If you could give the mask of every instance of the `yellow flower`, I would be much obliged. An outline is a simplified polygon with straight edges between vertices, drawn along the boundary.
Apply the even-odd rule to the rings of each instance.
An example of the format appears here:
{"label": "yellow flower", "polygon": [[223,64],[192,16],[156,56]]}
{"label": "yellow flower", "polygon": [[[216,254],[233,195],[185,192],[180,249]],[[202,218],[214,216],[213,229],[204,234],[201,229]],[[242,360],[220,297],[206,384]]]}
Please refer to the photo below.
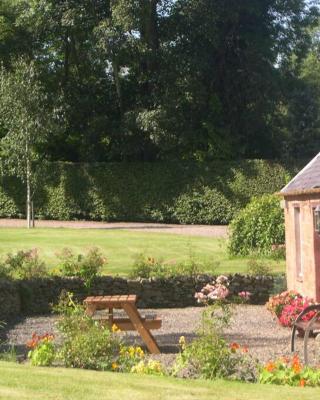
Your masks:
{"label": "yellow flower", "polygon": [[186,346],[186,341],[184,336],[181,336],[179,339],[179,344],[182,350],[184,350]]}
{"label": "yellow flower", "polygon": [[113,362],[111,366],[113,370],[115,370],[119,368],[119,365],[118,364],[114,362],[114,364]]}
{"label": "yellow flower", "polygon": [[121,332],[121,330],[116,326],[118,325],[113,324],[112,327],[112,332],[114,333]]}

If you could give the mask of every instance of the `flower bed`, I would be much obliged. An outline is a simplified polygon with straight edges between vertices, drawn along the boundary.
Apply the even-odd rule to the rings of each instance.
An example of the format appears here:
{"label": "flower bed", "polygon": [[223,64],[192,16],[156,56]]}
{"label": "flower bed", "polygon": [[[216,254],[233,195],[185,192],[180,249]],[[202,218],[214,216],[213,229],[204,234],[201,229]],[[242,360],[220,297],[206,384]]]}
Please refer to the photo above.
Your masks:
{"label": "flower bed", "polygon": [[[285,327],[291,327],[300,313],[307,307],[315,303],[313,300],[303,296],[295,291],[286,291],[279,294],[271,297],[266,305],[267,309],[277,318],[280,324]],[[309,321],[315,314],[314,310],[301,317],[303,321]]]}

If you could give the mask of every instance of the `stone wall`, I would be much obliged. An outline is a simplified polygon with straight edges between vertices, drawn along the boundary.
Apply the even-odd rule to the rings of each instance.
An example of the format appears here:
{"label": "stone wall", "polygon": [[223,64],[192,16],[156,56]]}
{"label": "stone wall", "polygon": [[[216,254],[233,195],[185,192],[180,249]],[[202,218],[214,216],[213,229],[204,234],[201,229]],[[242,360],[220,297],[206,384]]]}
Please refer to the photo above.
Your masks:
{"label": "stone wall", "polygon": [[[0,281],[0,320],[9,319],[18,315],[46,314],[50,312],[52,304],[56,304],[62,290],[73,292],[76,298],[81,301],[89,295],[138,294],[138,308],[166,308],[196,306],[194,296],[195,292],[200,290],[205,284],[212,281],[213,276],[201,275],[196,278],[188,277],[176,277],[168,279],[155,278],[131,280],[118,277],[103,276],[96,279],[90,290],[85,288],[81,279],[56,277],[21,281]],[[235,274],[229,276],[231,293],[236,294],[240,291],[246,290],[252,293],[252,302],[259,305],[265,302],[273,291],[275,279],[271,276],[255,277]]]}

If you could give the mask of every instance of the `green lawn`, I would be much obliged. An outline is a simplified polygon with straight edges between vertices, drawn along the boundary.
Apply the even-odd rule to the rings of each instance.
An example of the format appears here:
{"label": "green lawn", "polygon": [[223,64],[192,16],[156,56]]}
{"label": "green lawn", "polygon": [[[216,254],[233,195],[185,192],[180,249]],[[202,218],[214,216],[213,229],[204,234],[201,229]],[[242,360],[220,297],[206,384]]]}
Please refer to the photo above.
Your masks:
{"label": "green lawn", "polygon": [[13,400],[94,400],[101,399],[160,400],[275,400],[311,400],[320,398],[320,389],[308,388],[294,388],[269,385],[248,384],[232,382],[228,382],[221,380],[212,382],[184,380],[162,377],[141,376],[130,374],[124,374],[56,368],[43,368],[0,362],[0,399]]}
{"label": "green lawn", "polygon": [[[157,258],[161,257],[166,261],[180,261],[188,259],[191,252],[197,260],[210,261],[217,273],[225,273],[246,272],[248,258],[229,258],[226,252],[226,240],[207,237],[193,237],[175,234],[137,232],[126,230],[80,229],[53,228],[49,229],[38,228],[31,230],[20,228],[0,228],[0,256],[10,252],[14,252],[21,249],[38,248],[41,257],[53,268],[58,261],[55,253],[67,246],[77,252],[82,252],[93,246],[99,247],[109,261],[103,273],[125,275],[131,270],[135,256],[142,252],[146,255]],[[284,271],[284,262],[278,263],[268,260],[275,271]]]}

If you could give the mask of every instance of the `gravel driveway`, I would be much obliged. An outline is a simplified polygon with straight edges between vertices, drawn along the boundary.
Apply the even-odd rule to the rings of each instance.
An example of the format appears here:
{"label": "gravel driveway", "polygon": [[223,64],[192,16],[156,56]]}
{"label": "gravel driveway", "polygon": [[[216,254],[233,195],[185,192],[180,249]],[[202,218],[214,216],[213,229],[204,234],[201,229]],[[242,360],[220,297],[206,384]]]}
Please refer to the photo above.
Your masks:
{"label": "gravel driveway", "polygon": [[[227,226],[221,225],[183,225],[173,224],[151,223],[105,222],[93,221],[64,221],[42,220],[37,220],[35,223],[36,227],[43,228],[63,228],[86,229],[126,230],[149,232],[181,234],[191,236],[218,237],[227,238]],[[9,228],[26,227],[26,221],[19,219],[0,219],[0,228]]]}
{"label": "gravel driveway", "polygon": [[[278,325],[264,306],[244,305],[238,305],[234,307],[234,315],[231,325],[226,332],[226,339],[230,342],[237,342],[244,346],[248,346],[250,353],[256,358],[263,362],[285,355],[290,355],[290,329],[284,328]],[[195,337],[195,332],[200,323],[203,308],[195,307],[180,309],[172,309],[142,310],[142,313],[156,312],[163,322],[161,330],[152,331],[161,349],[162,354],[154,357],[159,359],[169,366],[172,363],[178,350],[178,342],[181,335],[185,336],[187,341]],[[19,351],[24,351],[24,344],[31,336],[34,331],[40,334],[47,332],[57,333],[55,329],[56,316],[51,316],[29,317],[15,323],[8,325],[6,336],[8,343],[16,345]],[[140,345],[141,341],[137,334],[129,332],[127,336],[129,342],[135,342]],[[303,340],[302,339],[297,339],[297,349],[301,353]],[[317,340],[311,339],[311,343],[314,349],[320,347]],[[320,360],[319,351],[316,355],[318,364]]]}

